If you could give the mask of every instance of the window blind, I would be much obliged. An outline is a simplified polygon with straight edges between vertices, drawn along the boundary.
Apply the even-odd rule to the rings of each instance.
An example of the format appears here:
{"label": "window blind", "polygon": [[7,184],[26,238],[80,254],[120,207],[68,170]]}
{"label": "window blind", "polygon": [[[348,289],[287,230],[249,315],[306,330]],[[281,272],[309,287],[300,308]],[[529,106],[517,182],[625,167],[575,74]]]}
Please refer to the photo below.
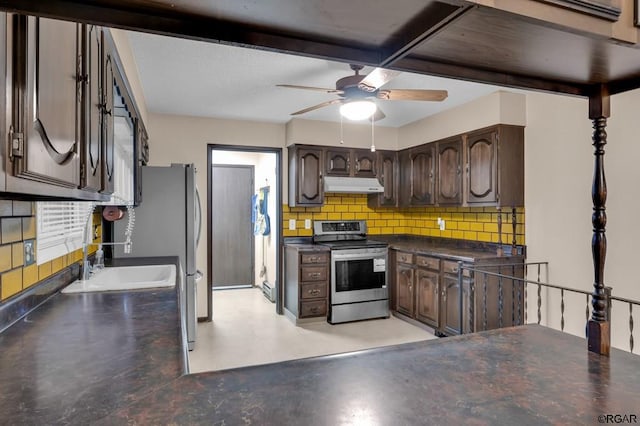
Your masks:
{"label": "window blind", "polygon": [[82,247],[84,228],[92,202],[37,202],[37,234],[36,255],[37,263],[41,264],[53,259],[71,252]]}

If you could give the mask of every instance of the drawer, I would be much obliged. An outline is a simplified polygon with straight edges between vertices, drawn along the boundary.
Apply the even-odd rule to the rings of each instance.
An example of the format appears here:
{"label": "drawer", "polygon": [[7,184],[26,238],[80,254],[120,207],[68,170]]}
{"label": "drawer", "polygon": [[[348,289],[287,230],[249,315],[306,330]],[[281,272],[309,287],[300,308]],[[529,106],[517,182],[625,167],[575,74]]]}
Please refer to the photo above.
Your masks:
{"label": "drawer", "polygon": [[[442,269],[444,273],[451,274],[457,274],[458,272],[458,262],[456,261],[451,261],[443,260],[442,263]],[[463,276],[468,277],[470,277],[470,272],[468,269],[464,269],[463,272]],[[463,265],[466,266],[470,266],[467,264]]]}
{"label": "drawer", "polygon": [[400,263],[404,263],[411,264],[413,263],[413,254],[411,253],[401,252],[397,252],[396,255],[396,261]]}
{"label": "drawer", "polygon": [[314,253],[304,253],[300,255],[300,263],[305,264],[327,264],[329,257],[329,253],[325,252],[316,252]]}
{"label": "drawer", "polygon": [[300,266],[300,281],[327,281],[327,266]]}
{"label": "drawer", "polygon": [[429,269],[438,270],[439,272],[440,266],[440,259],[426,256],[417,255],[415,260],[415,264],[418,266],[424,267]]}
{"label": "drawer", "polygon": [[328,287],[326,282],[315,282],[311,283],[304,283],[300,284],[300,299],[326,298],[327,294],[327,287]]}
{"label": "drawer", "polygon": [[300,301],[300,318],[308,317],[325,316],[327,315],[327,300],[313,300],[311,301]]}

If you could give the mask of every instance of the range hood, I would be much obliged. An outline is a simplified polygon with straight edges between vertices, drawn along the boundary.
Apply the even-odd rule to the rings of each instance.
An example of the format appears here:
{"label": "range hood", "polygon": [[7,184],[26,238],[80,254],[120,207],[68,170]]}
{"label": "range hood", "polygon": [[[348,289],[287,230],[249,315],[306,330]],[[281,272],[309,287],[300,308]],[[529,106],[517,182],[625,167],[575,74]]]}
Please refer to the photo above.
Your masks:
{"label": "range hood", "polygon": [[341,177],[324,177],[324,192],[343,193],[379,193],[384,192],[384,188],[376,178]]}

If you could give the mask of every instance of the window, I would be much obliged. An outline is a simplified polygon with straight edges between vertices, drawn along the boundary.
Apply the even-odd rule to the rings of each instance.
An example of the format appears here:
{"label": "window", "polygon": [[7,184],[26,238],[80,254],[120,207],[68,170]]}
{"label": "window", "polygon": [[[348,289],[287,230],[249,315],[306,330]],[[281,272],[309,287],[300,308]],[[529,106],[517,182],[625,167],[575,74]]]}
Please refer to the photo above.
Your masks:
{"label": "window", "polygon": [[84,229],[92,204],[91,202],[37,202],[37,234],[36,255],[37,263],[41,264],[81,248],[83,243]]}

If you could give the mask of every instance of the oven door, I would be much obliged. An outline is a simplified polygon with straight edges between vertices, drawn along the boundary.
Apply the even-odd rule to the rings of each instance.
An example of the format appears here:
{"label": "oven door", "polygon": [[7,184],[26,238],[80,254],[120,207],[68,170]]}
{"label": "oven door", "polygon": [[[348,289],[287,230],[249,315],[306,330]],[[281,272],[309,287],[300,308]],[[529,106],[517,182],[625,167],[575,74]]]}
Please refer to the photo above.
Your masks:
{"label": "oven door", "polygon": [[387,248],[360,248],[356,249],[340,249],[331,251],[331,305],[388,299],[387,278],[386,270],[387,260]]}

